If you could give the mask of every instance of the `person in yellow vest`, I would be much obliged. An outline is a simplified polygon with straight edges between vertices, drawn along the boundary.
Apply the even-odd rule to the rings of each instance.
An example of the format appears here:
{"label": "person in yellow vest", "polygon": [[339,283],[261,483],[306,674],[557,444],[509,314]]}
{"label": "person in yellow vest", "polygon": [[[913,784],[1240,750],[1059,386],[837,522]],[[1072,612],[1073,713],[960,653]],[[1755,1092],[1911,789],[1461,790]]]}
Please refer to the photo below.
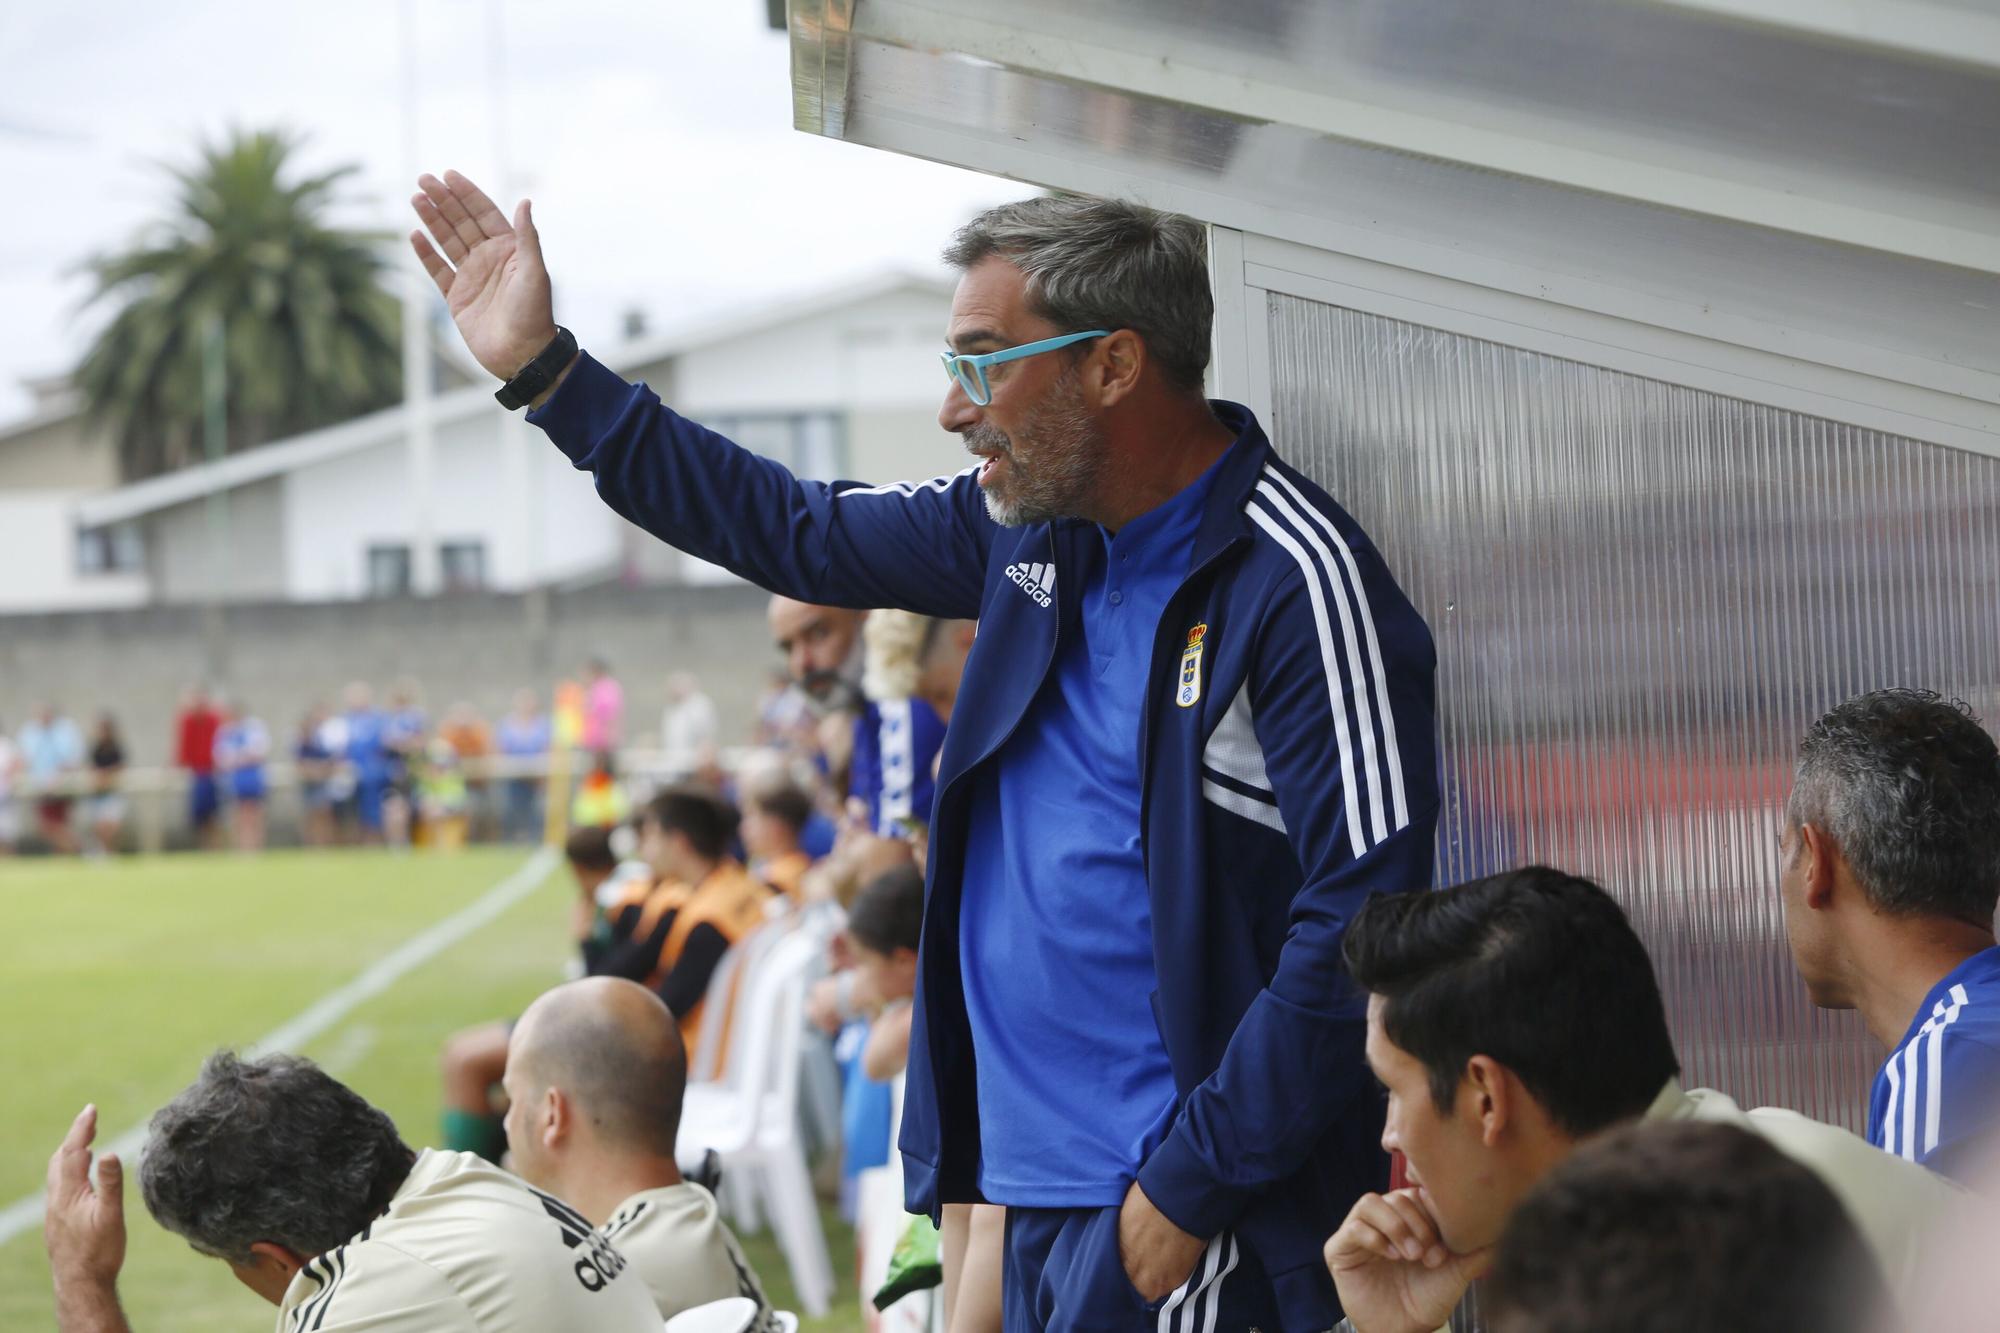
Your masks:
{"label": "person in yellow vest", "polygon": [[573,749],[581,743],[584,729],[585,699],[584,687],[574,679],[565,679],[556,686],[554,694],[553,718],[553,740],[556,748]]}
{"label": "person in yellow vest", "polygon": [[579,787],[571,805],[571,825],[578,828],[611,827],[626,821],[631,811],[630,800],[616,777],[612,754],[607,751],[596,755],[590,772]]}
{"label": "person in yellow vest", "polygon": [[709,980],[727,950],[766,921],[775,892],[752,877],[731,854],[740,819],[735,806],[703,787],[677,786],[663,790],[646,805],[640,819],[640,854],[662,885],[646,897],[629,941],[599,967],[600,974],[626,976],[654,989],[676,1017],[692,1057]]}
{"label": "person in yellow vest", "polygon": [[469,820],[469,794],[466,777],[454,745],[439,737],[431,742],[416,773],[417,792],[423,845],[446,850],[463,849],[467,839]]}

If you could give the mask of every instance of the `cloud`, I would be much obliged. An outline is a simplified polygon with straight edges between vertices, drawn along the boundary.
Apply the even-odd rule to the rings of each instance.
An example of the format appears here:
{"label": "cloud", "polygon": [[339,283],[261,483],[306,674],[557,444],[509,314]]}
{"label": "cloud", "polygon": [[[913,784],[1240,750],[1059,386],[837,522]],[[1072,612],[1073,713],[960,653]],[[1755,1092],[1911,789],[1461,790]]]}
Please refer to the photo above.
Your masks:
{"label": "cloud", "polygon": [[[173,6],[105,0],[90,5],[17,7],[0,19],[0,66],[11,73],[0,98],[0,168],[10,185],[0,236],[0,363],[19,374],[55,373],[75,362],[95,322],[71,315],[87,289],[72,269],[85,256],[123,245],[168,202],[171,186],[156,164],[189,159],[197,142],[237,126],[285,125],[305,135],[308,167],[357,162],[340,219],[401,234],[413,226],[403,57],[406,14],[415,18],[415,155],[425,170],[455,166],[501,192],[498,170],[534,199],[564,318],[586,340],[608,338],[624,308],[643,307],[660,322],[887,267],[931,267],[951,228],[979,206],[1026,193],[1021,185],[801,134],[791,129],[787,39],[764,28],[762,0],[636,5],[599,0],[552,9],[515,0],[357,0],[342,6],[245,5],[238,0],[187,0]],[[26,410],[26,395],[0,383],[0,421]],[[16,125],[49,130],[64,138],[18,132]]]}

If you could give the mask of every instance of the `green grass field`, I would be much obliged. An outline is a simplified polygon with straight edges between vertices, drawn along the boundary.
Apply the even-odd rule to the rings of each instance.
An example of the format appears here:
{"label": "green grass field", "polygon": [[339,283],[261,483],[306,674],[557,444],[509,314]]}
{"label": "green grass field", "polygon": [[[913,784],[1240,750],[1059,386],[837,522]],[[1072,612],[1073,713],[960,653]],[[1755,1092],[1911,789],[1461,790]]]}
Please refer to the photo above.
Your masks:
{"label": "green grass field", "polygon": [[[452,856],[355,851],[143,858],[110,862],[0,861],[0,1064],[8,1072],[0,1108],[0,1208],[40,1190],[48,1157],[82,1104],[97,1102],[104,1139],[140,1123],[189,1080],[208,1051],[253,1043],[420,931],[477,899],[525,861],[524,851],[475,850]],[[511,1015],[563,975],[569,884],[559,867],[538,890],[308,1043],[303,1050],[390,1114],[413,1146],[435,1144],[438,1116],[436,1056],[445,1035],[468,1024]],[[273,1309],[237,1285],[222,1264],[196,1255],[150,1222],[128,1169],[130,1252],[121,1289],[135,1330],[263,1330],[272,1327]],[[54,1326],[38,1229],[0,1245],[0,1328],[13,1332]],[[858,1330],[851,1235],[829,1219],[829,1242],[840,1286],[830,1318],[803,1324],[818,1333]],[[768,1234],[742,1238],[774,1302],[796,1309],[784,1263]]]}

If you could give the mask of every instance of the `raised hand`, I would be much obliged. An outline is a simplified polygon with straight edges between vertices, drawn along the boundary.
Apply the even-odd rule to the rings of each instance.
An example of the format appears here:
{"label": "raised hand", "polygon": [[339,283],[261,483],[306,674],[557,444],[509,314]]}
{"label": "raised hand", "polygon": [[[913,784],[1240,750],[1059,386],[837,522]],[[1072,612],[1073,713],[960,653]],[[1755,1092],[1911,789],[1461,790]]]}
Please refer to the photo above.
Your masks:
{"label": "raised hand", "polygon": [[95,1136],[97,1113],[95,1105],[83,1108],[49,1163],[44,1221],[44,1238],[58,1290],[68,1283],[109,1290],[114,1284],[126,1253],[122,1167],[117,1157],[107,1154],[97,1163],[96,1186],[92,1187],[90,1146]]}
{"label": "raised hand", "polygon": [[1403,1189],[1385,1195],[1363,1195],[1325,1246],[1324,1256],[1346,1314],[1358,1333],[1433,1333],[1444,1326],[1473,1280],[1487,1271],[1490,1249],[1460,1256],[1448,1250],[1420,1189]]}
{"label": "raised hand", "polygon": [[427,173],[419,178],[420,193],[412,196],[412,204],[430,234],[415,230],[409,235],[417,256],[446,299],[452,317],[474,359],[499,379],[510,380],[556,336],[550,283],[528,200],[518,203],[511,223],[484,192],[457,171],[447,171],[442,179]]}

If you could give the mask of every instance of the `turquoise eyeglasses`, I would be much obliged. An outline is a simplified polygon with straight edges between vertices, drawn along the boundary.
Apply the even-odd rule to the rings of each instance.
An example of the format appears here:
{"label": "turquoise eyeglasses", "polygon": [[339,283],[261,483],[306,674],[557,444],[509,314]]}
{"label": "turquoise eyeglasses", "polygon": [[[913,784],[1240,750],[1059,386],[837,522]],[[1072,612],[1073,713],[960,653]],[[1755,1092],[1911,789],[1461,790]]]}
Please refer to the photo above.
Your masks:
{"label": "turquoise eyeglasses", "polygon": [[1086,340],[1109,335],[1109,330],[1095,330],[1064,335],[988,353],[976,354],[939,353],[947,375],[963,388],[973,403],[982,406],[990,404],[992,395],[986,377],[986,367],[1037,355]]}

